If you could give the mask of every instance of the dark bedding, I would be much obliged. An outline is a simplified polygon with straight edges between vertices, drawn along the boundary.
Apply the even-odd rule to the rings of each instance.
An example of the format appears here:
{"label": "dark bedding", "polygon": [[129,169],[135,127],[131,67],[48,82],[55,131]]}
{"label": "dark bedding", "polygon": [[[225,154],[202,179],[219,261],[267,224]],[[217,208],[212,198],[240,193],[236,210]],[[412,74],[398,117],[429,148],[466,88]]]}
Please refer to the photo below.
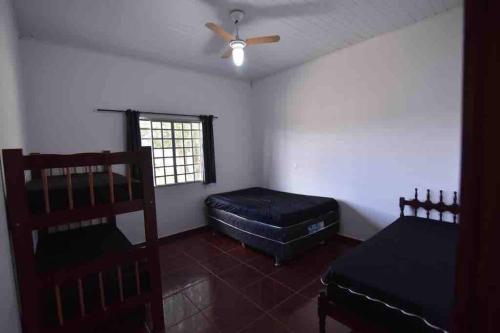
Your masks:
{"label": "dark bedding", "polygon": [[[336,260],[322,278],[323,283],[328,285],[327,290],[328,296],[336,303],[349,303],[364,313],[379,311],[379,320],[383,311],[402,316],[402,311],[392,309],[381,303],[368,300],[367,296],[422,318],[431,325],[424,325],[428,329],[433,326],[445,330],[449,330],[453,301],[456,251],[458,239],[458,228],[455,224],[439,222],[416,217],[402,217],[370,239],[364,242],[350,252]],[[406,316],[413,320],[424,321],[414,316]],[[351,291],[365,295],[363,296],[355,295]],[[352,289],[349,293],[346,288]]]}
{"label": "dark bedding", "polygon": [[[58,232],[41,237],[37,245],[37,250],[35,255],[38,271],[43,272],[81,264],[111,253],[129,249],[133,246],[114,224],[108,223],[68,231]],[[70,280],[60,286],[64,317],[66,320],[80,316],[80,311],[77,284],[77,280]],[[97,273],[83,277],[83,281],[85,305],[87,313],[100,309],[99,282]],[[51,327],[58,325],[54,291],[51,287],[42,293],[43,318],[46,326]],[[111,270],[102,272],[103,276],[106,304],[109,305],[119,301],[119,292],[117,272],[115,268]],[[133,265],[126,265],[122,267],[124,298],[136,295],[136,288],[135,271]],[[149,290],[149,278],[142,262],[140,266],[141,291]],[[144,308],[137,310],[143,313]]]}
{"label": "dark bedding", "polygon": [[246,219],[234,214],[219,209],[208,208],[208,212],[209,221],[217,221],[235,229],[239,230],[248,234],[282,244],[290,244],[297,240],[314,234],[328,228],[333,227],[338,231],[338,211],[333,211],[287,227],[278,227],[253,220]]}
{"label": "dark bedding", "polygon": [[77,265],[114,252],[124,251],[132,247],[132,244],[116,226],[110,223],[95,225],[67,231],[51,233],[40,238],[37,244],[36,259],[38,271],[48,271],[70,265]]}
{"label": "dark bedding", "polygon": [[236,191],[212,195],[206,199],[208,222],[212,229],[219,231],[252,247],[274,256],[277,262],[289,259],[295,255],[331,238],[339,229],[339,207],[337,201],[331,198],[319,197],[295,194],[255,187]]}
{"label": "dark bedding", "polygon": [[[50,205],[51,211],[64,210],[69,208],[66,176],[49,176],[48,181]],[[90,206],[90,199],[89,178],[87,173],[82,174],[72,174],[73,201],[75,208]],[[26,183],[28,198],[28,205],[31,213],[35,214],[45,212],[43,188],[41,179],[34,179]],[[110,204],[109,181],[108,174],[103,172],[95,172],[93,176],[95,204]],[[129,200],[129,196],[127,178],[119,174],[113,173],[114,194],[116,202],[121,201]],[[134,200],[142,197],[142,189],[141,182],[132,179],[132,195]]]}
{"label": "dark bedding", "polygon": [[280,227],[287,227],[306,220],[311,219],[329,212],[338,210],[338,205],[337,201],[331,198],[303,195],[281,192],[257,187],[235,191],[212,195],[206,199],[206,205],[211,208],[221,210],[232,213],[245,218]]}

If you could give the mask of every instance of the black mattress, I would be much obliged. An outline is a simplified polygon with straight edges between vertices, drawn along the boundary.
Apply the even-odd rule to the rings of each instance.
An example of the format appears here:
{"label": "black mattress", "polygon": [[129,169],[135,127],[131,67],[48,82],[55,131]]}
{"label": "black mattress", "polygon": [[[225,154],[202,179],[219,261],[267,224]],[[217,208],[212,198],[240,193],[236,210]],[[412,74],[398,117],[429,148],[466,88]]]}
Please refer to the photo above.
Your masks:
{"label": "black mattress", "polygon": [[323,283],[327,285],[327,294],[333,302],[350,307],[364,314],[373,316],[391,323],[407,332],[434,332],[449,330],[454,296],[455,264],[458,236],[458,227],[454,224],[414,217],[401,217],[376,235],[336,260],[322,278]]}
{"label": "black mattress", "polygon": [[295,241],[307,236],[312,235],[325,229],[337,226],[338,230],[338,211],[331,211],[314,217],[296,224],[285,227],[279,227],[254,220],[251,220],[226,211],[212,208],[208,208],[208,216],[213,222],[221,223],[245,233],[284,245],[293,243]]}
{"label": "black mattress", "polygon": [[[60,176],[47,176],[48,182],[50,205],[51,211],[64,210],[68,209],[69,205],[67,189],[67,180],[65,175]],[[75,208],[90,206],[90,200],[89,177],[85,172],[84,174],[71,174],[73,201]],[[41,179],[33,179],[26,183],[26,187],[28,195],[28,206],[31,213],[34,214],[45,212],[43,188]],[[93,172],[94,195],[96,204],[110,204],[109,181],[108,173],[102,172]],[[129,196],[127,178],[119,174],[113,173],[113,185],[115,202],[129,200]],[[133,199],[137,199],[142,198],[142,187],[140,181],[132,179],[132,195]]]}
{"label": "black mattress", "polygon": [[[38,272],[51,271],[75,266],[98,258],[106,254],[130,250],[133,246],[118,228],[112,223],[97,225],[45,235],[39,239],[35,256]],[[70,280],[61,285],[61,296],[65,320],[80,317],[80,311],[77,284],[77,280]],[[100,309],[99,282],[97,273],[83,277],[85,305],[87,313]],[[50,288],[42,291],[41,303],[43,310],[44,325],[48,327],[54,327],[58,325],[54,291]],[[116,267],[102,272],[103,276],[106,304],[110,304],[119,301],[119,291]],[[135,270],[132,264],[122,266],[123,289],[125,298],[136,295],[136,289]],[[145,291],[149,290],[149,278],[142,262],[140,262],[140,270],[141,290]],[[144,307],[137,310],[141,316],[144,311]]]}
{"label": "black mattress", "polygon": [[250,188],[242,190],[212,195],[206,199],[207,211],[209,225],[214,229],[273,256],[279,260],[289,259],[299,252],[304,251],[331,237],[339,230],[339,207],[335,199],[294,194],[270,190],[263,188]]}
{"label": "black mattress", "polygon": [[35,257],[38,271],[43,272],[84,263],[100,257],[104,255],[128,250],[133,246],[122,232],[111,222],[102,224],[84,227],[72,230],[51,233],[40,237],[37,246]]}
{"label": "black mattress", "polygon": [[314,218],[332,211],[338,211],[338,204],[336,200],[331,198],[303,195],[277,191],[258,187],[212,195],[207,198],[205,202],[208,207],[229,212],[244,218],[279,227],[286,227]]}

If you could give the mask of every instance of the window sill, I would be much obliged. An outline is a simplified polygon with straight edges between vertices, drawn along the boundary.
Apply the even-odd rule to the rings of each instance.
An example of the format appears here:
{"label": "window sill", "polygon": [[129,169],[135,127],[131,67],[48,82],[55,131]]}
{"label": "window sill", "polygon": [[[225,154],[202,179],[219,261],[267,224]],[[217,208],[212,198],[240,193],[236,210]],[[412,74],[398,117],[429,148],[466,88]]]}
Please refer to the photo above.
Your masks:
{"label": "window sill", "polygon": [[199,184],[204,184],[203,181],[194,181],[190,182],[187,182],[171,184],[159,185],[154,186],[155,190],[157,188],[174,187],[182,185]]}

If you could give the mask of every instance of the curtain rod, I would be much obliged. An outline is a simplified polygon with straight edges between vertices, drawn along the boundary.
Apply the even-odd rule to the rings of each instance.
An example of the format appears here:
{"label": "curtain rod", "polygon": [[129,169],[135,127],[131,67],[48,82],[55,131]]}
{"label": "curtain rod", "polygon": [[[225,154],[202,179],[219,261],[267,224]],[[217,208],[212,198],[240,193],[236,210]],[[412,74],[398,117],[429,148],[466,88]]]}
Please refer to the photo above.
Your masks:
{"label": "curtain rod", "polygon": [[[195,117],[197,118],[201,115],[183,114],[170,113],[152,112],[146,112],[138,111],[139,113],[144,114],[163,115],[171,116],[186,117]],[[94,111],[99,112],[110,112],[123,113],[127,111],[127,110],[104,109],[97,109]],[[218,117],[214,115],[214,119],[218,119]]]}

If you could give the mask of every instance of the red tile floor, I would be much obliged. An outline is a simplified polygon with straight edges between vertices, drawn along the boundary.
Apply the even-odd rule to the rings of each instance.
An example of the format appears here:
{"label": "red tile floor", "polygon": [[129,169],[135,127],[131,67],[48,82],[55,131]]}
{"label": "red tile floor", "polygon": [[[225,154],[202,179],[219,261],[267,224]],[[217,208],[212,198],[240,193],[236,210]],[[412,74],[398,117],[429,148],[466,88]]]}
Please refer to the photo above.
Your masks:
{"label": "red tile floor", "polygon": [[[317,302],[316,298],[321,287],[319,278],[333,259],[352,247],[335,240],[320,246],[279,267],[275,267],[272,258],[248,248],[244,248],[234,240],[207,230],[165,243],[160,248],[166,331],[197,333],[217,332],[244,333],[318,332]],[[350,333],[348,328],[329,318],[327,324],[327,332]]]}

